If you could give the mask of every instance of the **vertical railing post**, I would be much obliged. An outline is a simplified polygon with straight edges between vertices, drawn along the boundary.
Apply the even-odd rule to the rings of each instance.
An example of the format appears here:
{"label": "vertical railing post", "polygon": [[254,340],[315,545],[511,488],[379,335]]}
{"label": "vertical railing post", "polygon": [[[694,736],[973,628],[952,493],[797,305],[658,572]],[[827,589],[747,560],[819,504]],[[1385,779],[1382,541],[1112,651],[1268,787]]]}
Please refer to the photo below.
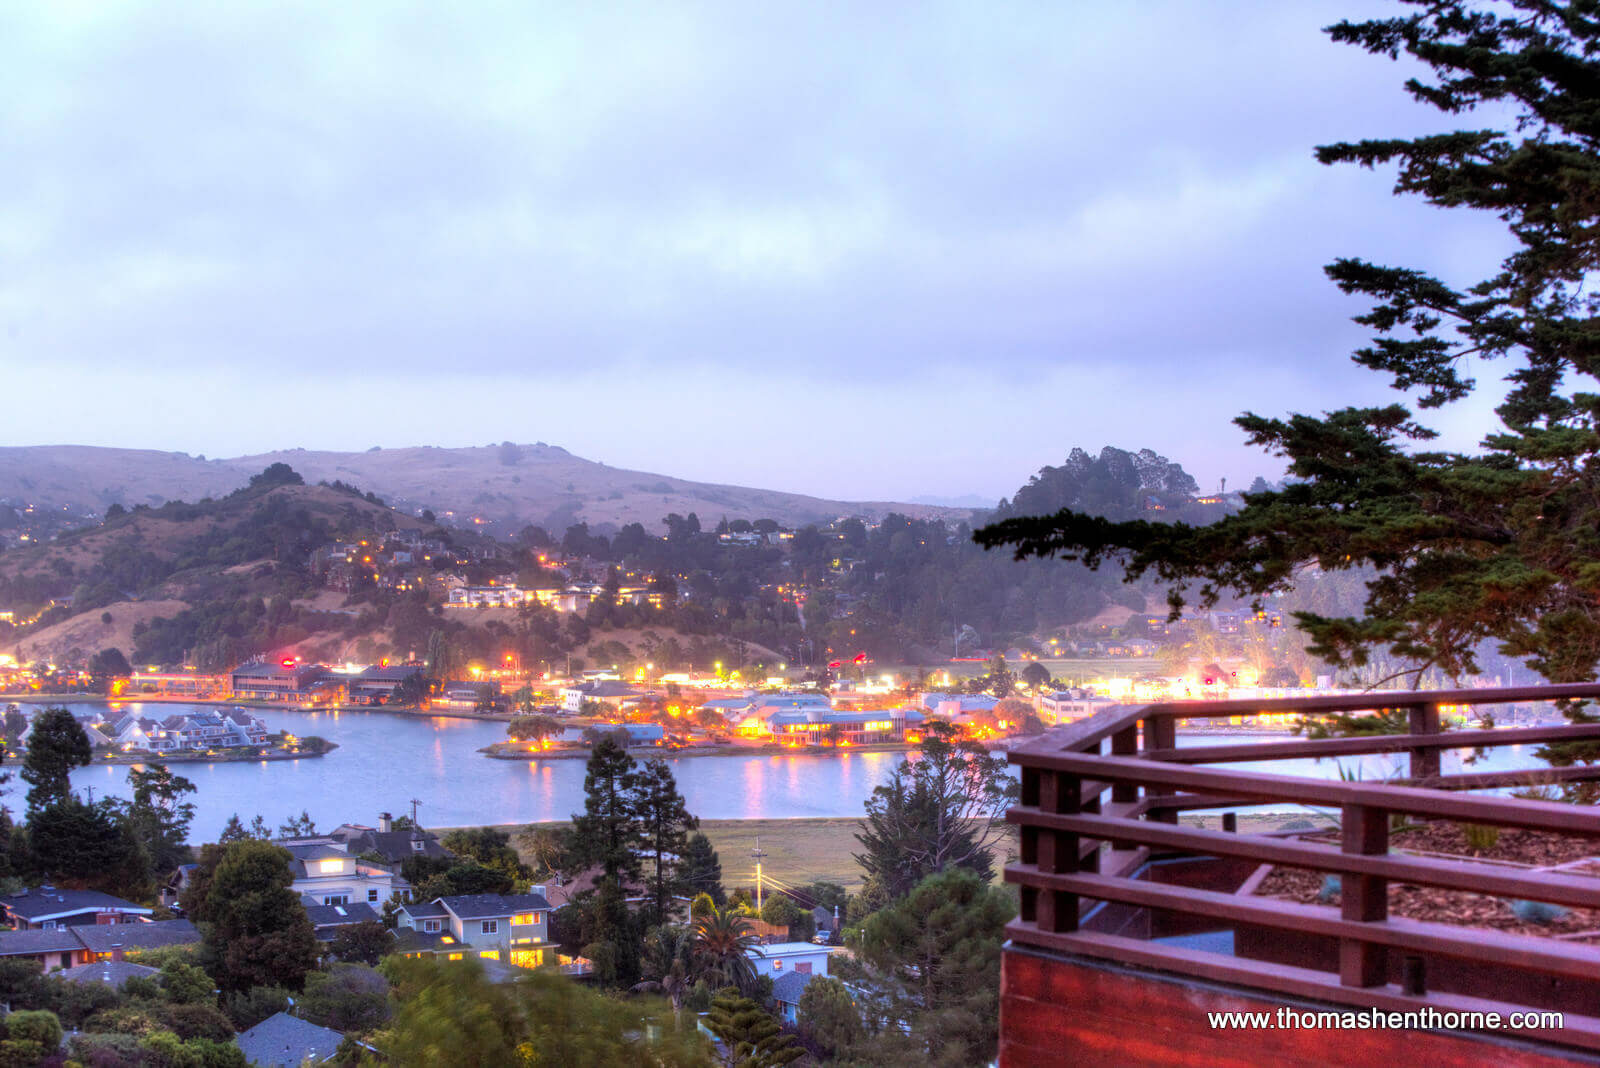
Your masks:
{"label": "vertical railing post", "polygon": [[[1036,846],[1036,863],[1042,873],[1074,873],[1079,871],[1080,840],[1078,835],[1048,828],[1039,828]],[[1035,908],[1035,923],[1041,931],[1062,932],[1076,931],[1078,925],[1079,905],[1078,895],[1061,891],[1045,889],[1038,892]],[[1079,777],[1060,772],[1041,771],[1039,806],[1041,812],[1075,814],[1081,810],[1082,783]]]}
{"label": "vertical railing post", "polygon": [[[1438,778],[1440,774],[1440,750],[1436,748],[1411,748],[1410,753],[1410,777],[1415,780]],[[1412,734],[1434,734],[1440,732],[1440,712],[1437,704],[1429,703],[1410,706],[1408,710],[1409,729]]]}
{"label": "vertical railing post", "polygon": [[[1388,852],[1388,814],[1386,810],[1358,804],[1345,804],[1342,810],[1342,849],[1344,853],[1356,855],[1382,855]],[[1386,984],[1388,976],[1388,948],[1357,938],[1344,938],[1340,944],[1340,975],[1343,986],[1370,987]],[[1362,922],[1381,922],[1387,919],[1387,878],[1349,873],[1341,873],[1341,897],[1342,917],[1346,920]]]}
{"label": "vertical railing post", "polygon": [[[1143,719],[1145,750],[1160,750],[1174,748],[1176,743],[1176,716],[1168,714],[1156,714]],[[1178,812],[1172,808],[1149,813],[1147,818],[1155,822],[1178,823]],[[1146,794],[1152,796],[1169,795],[1177,791],[1168,787],[1146,786]]]}
{"label": "vertical railing post", "polygon": [[[1119,757],[1136,756],[1138,748],[1138,728],[1136,723],[1111,735],[1111,755]],[[1115,803],[1131,803],[1138,801],[1139,787],[1135,784],[1116,783],[1113,787],[1111,800]]]}

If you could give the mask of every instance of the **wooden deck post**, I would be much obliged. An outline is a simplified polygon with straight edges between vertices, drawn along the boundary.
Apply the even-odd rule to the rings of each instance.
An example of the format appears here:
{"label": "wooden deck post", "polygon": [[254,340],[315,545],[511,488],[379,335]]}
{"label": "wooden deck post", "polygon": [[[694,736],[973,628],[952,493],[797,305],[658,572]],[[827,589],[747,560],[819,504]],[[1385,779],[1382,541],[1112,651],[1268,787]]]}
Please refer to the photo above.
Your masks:
{"label": "wooden deck post", "polygon": [[[1382,855],[1388,852],[1388,814],[1385,810],[1364,805],[1347,804],[1342,807],[1342,848],[1345,853],[1364,855]],[[1340,976],[1342,985],[1364,987],[1383,985],[1387,982],[1388,951],[1386,947],[1359,939],[1345,938],[1340,942]],[[1341,875],[1342,917],[1347,920],[1365,922],[1381,922],[1387,919],[1387,880],[1380,877],[1347,873]]]}
{"label": "wooden deck post", "polygon": [[[1079,871],[1080,837],[1063,831],[1040,829],[1036,847],[1036,862],[1041,872],[1056,873],[1075,873]],[[1053,890],[1042,890],[1037,897],[1035,922],[1042,931],[1067,932],[1078,930],[1079,900],[1076,894]],[[1039,808],[1046,813],[1076,814],[1081,811],[1082,782],[1077,776],[1054,772],[1045,772],[1041,774]]]}
{"label": "wooden deck post", "polygon": [[[1410,777],[1414,780],[1436,779],[1440,774],[1440,750],[1436,748],[1415,748],[1410,750]],[[1408,710],[1410,732],[1414,734],[1435,734],[1440,732],[1440,715],[1438,704],[1429,703],[1411,706]]]}
{"label": "wooden deck post", "polygon": [[[1144,745],[1147,750],[1162,750],[1174,748],[1176,744],[1176,720],[1175,716],[1158,714],[1144,720]],[[1169,809],[1150,812],[1147,818],[1152,821],[1176,824],[1178,820],[1178,811]],[[1160,787],[1146,787],[1145,792],[1147,796],[1168,795],[1177,792],[1170,788]]]}

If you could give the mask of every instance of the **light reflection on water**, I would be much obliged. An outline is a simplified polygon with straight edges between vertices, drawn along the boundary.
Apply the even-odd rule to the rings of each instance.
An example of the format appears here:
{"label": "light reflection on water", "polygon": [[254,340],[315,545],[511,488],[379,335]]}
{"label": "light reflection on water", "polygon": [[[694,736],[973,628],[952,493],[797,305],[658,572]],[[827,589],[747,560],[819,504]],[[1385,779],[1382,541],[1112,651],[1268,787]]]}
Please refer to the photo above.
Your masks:
{"label": "light reflection on water", "polygon": [[[584,762],[580,759],[505,761],[487,759],[476,750],[504,737],[504,724],[456,717],[433,719],[391,713],[258,710],[270,729],[325,737],[341,746],[325,757],[293,761],[174,765],[174,771],[192,780],[198,788],[194,835],[202,841],[217,834],[233,812],[247,821],[258,813],[274,825],[305,808],[323,828],[347,821],[372,823],[380,811],[410,812],[410,798],[421,800],[420,817],[425,825],[440,826],[565,820],[583,807]],[[903,757],[900,753],[861,752],[837,755],[762,754],[747,756],[668,758],[690,811],[703,818],[858,817],[870,792]],[[1320,761],[1245,762],[1225,766],[1279,774],[1337,779],[1340,764],[1357,768],[1364,781],[1382,780],[1405,770],[1404,755]],[[1443,772],[1491,771],[1540,766],[1529,745],[1490,750],[1476,765],[1462,765],[1470,750],[1443,751]],[[74,772],[74,785],[93,788],[96,796],[127,796],[127,766],[95,766]],[[123,705],[136,714],[158,718],[188,709],[183,704]],[[1179,736],[1179,745],[1248,743],[1260,737]],[[19,809],[23,801],[14,783],[4,801]],[[98,705],[75,704],[73,711],[97,711]]]}

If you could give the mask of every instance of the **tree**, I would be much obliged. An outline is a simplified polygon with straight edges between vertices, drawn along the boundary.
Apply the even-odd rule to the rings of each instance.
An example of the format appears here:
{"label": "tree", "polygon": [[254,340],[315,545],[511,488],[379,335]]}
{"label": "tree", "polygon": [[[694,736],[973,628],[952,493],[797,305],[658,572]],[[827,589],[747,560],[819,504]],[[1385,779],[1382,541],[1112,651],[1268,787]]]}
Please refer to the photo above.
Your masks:
{"label": "tree", "polygon": [[968,868],[987,878],[993,872],[993,848],[1005,829],[999,821],[1018,793],[1018,783],[1008,775],[1004,758],[993,756],[976,743],[954,741],[955,729],[946,723],[930,722],[917,759],[901,762],[866,802],[866,815],[856,838],[866,850],[855,857],[870,878],[879,880],[893,898],[902,896],[929,875],[956,867]]}
{"label": "tree", "polygon": [[[1553,681],[1593,680],[1600,651],[1600,493],[1600,407],[1588,337],[1600,300],[1586,283],[1600,262],[1589,206],[1600,184],[1600,151],[1590,126],[1600,25],[1586,5],[1514,0],[1499,5],[1441,0],[1406,16],[1331,26],[1332,40],[1393,58],[1407,52],[1433,71],[1405,84],[1412,97],[1450,115],[1487,110],[1488,127],[1405,139],[1370,140],[1319,147],[1322,163],[1398,164],[1395,193],[1420,196],[1435,206],[1484,210],[1503,220],[1515,246],[1480,282],[1455,286],[1424,270],[1339,258],[1326,271],[1340,290],[1374,300],[1358,321],[1376,334],[1353,360],[1387,377],[1402,398],[1393,404],[1271,419],[1248,412],[1235,420],[1252,442],[1288,460],[1288,484],[1247,494],[1243,509],[1208,526],[1097,519],[1080,509],[1005,520],[976,534],[985,546],[1010,545],[1019,557],[1060,555],[1092,566],[1121,560],[1130,583],[1150,574],[1167,584],[1174,613],[1190,596],[1208,605],[1229,592],[1255,600],[1288,589],[1309,565],[1329,573],[1374,568],[1362,606],[1353,614],[1294,613],[1315,654],[1338,666],[1360,667],[1384,650],[1414,682],[1434,667],[1454,677],[1477,670],[1476,648],[1487,638]],[[1476,362],[1502,360],[1511,389],[1495,410],[1499,423],[1471,453],[1434,449],[1424,414],[1462,402],[1474,392]]]}
{"label": "tree", "polygon": [[206,894],[189,913],[202,930],[202,963],[224,991],[238,991],[253,986],[282,986],[298,990],[319,957],[319,946],[299,895],[289,888],[293,880],[288,851],[263,841],[245,840],[216,851],[209,847],[202,854],[201,865],[214,861],[215,869],[205,880]]}
{"label": "tree", "polygon": [[688,927],[662,926],[653,929],[645,939],[642,970],[647,979],[631,988],[636,992],[656,992],[665,995],[672,1007],[675,1020],[680,1017],[683,1003],[694,983],[693,962],[695,945],[693,933]]}
{"label": "tree", "polygon": [[714,998],[706,1025],[723,1043],[722,1063],[730,1068],[773,1068],[793,1062],[805,1054],[792,1035],[782,1031],[776,1019],[753,1000],[743,996],[737,990],[729,989],[721,992]]}
{"label": "tree", "polygon": [[159,983],[163,994],[170,1001],[177,1004],[215,1004],[214,982],[202,968],[173,959],[163,964],[160,969]]}
{"label": "tree", "polygon": [[685,893],[691,896],[703,893],[709,895],[718,906],[725,902],[726,897],[722,884],[722,871],[718,855],[707,836],[697,831],[687,837],[682,856],[682,872],[685,885]]}
{"label": "tree", "polygon": [[611,738],[602,738],[595,745],[586,767],[584,814],[574,814],[568,849],[571,865],[577,868],[599,867],[606,881],[619,884],[624,879],[637,880],[640,876],[640,847],[642,834],[634,805],[640,777],[635,761]]}
{"label": "tree", "polygon": [[1008,896],[971,871],[954,870],[932,875],[914,887],[908,895],[866,918],[852,944],[882,1002],[874,1009],[899,1024],[924,1047],[929,1064],[958,1066],[992,1061],[996,1050],[1000,955],[1004,927],[1014,913]]}
{"label": "tree", "polygon": [[292,816],[286,819],[278,828],[279,837],[284,838],[307,837],[316,836],[317,830],[314,821],[307,810],[303,810],[299,816]]}
{"label": "tree", "polygon": [[21,712],[19,706],[15,704],[7,704],[4,714],[4,725],[6,744],[8,748],[14,749],[19,747],[23,736],[27,732],[28,722]]}
{"label": "tree", "polygon": [[636,787],[635,808],[642,832],[644,855],[650,867],[647,882],[656,920],[660,922],[667,917],[672,897],[689,888],[684,873],[688,834],[698,826],[698,821],[688,813],[683,797],[678,791],[670,766],[661,758],[645,762]]}
{"label": "tree", "polygon": [[541,742],[547,738],[554,737],[562,733],[564,726],[559,719],[548,715],[515,716],[507,725],[507,735],[514,740]]}
{"label": "tree", "polygon": [[98,677],[125,677],[132,674],[132,668],[127,659],[120,649],[113,647],[102,649],[88,660],[88,669],[91,675]]}
{"label": "tree", "polygon": [[860,1012],[846,987],[839,979],[829,976],[817,976],[809,982],[802,993],[797,1008],[797,1019],[801,1034],[828,1057],[843,1058],[866,1036]]}
{"label": "tree", "polygon": [[695,942],[695,967],[697,975],[748,992],[755,987],[756,974],[749,954],[759,952],[757,939],[750,931],[750,923],[730,905],[696,918],[693,926]]}
{"label": "tree", "polygon": [[1049,671],[1044,665],[1037,661],[1030,661],[1023,669],[1020,676],[1023,683],[1027,685],[1030,689],[1036,691],[1048,685],[1051,679]]}
{"label": "tree", "polygon": [[394,937],[383,923],[375,921],[364,921],[359,923],[342,926],[336,932],[328,947],[330,956],[342,962],[375,965],[395,947]]}
{"label": "tree", "polygon": [[92,751],[85,731],[69,711],[61,707],[50,707],[37,714],[28,741],[28,749],[21,776],[30,786],[27,799],[30,814],[61,802],[71,796],[70,772],[73,768],[88,765],[92,759]]}
{"label": "tree", "polygon": [[187,844],[189,828],[196,810],[194,803],[181,800],[184,795],[197,792],[195,785],[185,777],[173,775],[165,765],[153,764],[147,768],[131,767],[128,780],[133,792],[133,800],[123,809],[123,819],[148,856],[153,872],[160,874],[170,872],[189,859],[190,851]]}
{"label": "tree", "polygon": [[313,973],[307,977],[304,993],[295,1000],[299,1015],[313,1023],[339,1031],[369,1031],[387,1022],[390,1016],[389,984],[382,974],[372,968],[350,963],[339,963],[324,971]]}
{"label": "tree", "polygon": [[760,910],[760,919],[775,927],[787,928],[798,920],[800,910],[786,894],[774,893],[767,895]]}
{"label": "tree", "polygon": [[152,889],[149,858],[131,826],[120,820],[119,804],[106,799],[90,805],[70,796],[32,814],[28,827],[29,864],[38,872],[61,886],[101,891],[135,899],[146,897]]}

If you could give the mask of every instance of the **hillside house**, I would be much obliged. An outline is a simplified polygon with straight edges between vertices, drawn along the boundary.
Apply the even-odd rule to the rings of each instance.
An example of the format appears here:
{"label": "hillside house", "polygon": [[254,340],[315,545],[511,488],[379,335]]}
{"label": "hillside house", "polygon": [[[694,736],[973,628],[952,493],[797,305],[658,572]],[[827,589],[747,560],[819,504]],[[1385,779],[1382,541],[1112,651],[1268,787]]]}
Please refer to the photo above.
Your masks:
{"label": "hillside house", "polygon": [[551,907],[538,886],[526,894],[484,894],[451,896],[401,906],[398,919],[401,938],[399,951],[409,956],[433,955],[458,960],[469,954],[532,969],[554,961],[553,948],[548,945]]}
{"label": "hillside house", "polygon": [[274,842],[291,852],[292,890],[325,905],[348,905],[352,903],[380,904],[385,900],[402,897],[410,888],[406,880],[390,867],[365,860],[323,839],[281,839]]}

